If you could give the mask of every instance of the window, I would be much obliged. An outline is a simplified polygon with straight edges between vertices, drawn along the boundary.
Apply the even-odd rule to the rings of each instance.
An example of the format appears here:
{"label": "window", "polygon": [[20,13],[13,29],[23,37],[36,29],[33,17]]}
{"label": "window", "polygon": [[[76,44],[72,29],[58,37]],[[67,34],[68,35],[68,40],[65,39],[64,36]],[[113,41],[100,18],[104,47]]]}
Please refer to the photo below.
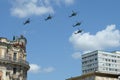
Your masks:
{"label": "window", "polygon": [[109,68],[109,71],[111,71],[111,68]]}
{"label": "window", "polygon": [[113,58],[112,61],[113,62],[114,62]]}
{"label": "window", "polygon": [[16,74],[16,68],[13,68],[13,74]]}
{"label": "window", "polygon": [[8,59],[11,60],[12,60],[12,55],[10,54],[8,54]]}
{"label": "window", "polygon": [[105,59],[106,61],[108,60],[106,59]]}
{"label": "window", "polygon": [[120,56],[117,57],[120,58]]}
{"label": "window", "polygon": [[115,71],[118,71],[116,68]]}
{"label": "window", "polygon": [[106,72],[108,69],[109,68],[106,68]]}
{"label": "window", "polygon": [[95,61],[97,61],[97,58],[95,58]]}
{"label": "window", "polygon": [[2,55],[1,50],[0,52],[0,58]]}
{"label": "window", "polygon": [[21,61],[22,59],[22,55],[21,53],[19,58],[20,58]]}
{"label": "window", "polygon": [[13,58],[14,62],[17,58],[15,57],[17,57],[17,53],[14,53]]}

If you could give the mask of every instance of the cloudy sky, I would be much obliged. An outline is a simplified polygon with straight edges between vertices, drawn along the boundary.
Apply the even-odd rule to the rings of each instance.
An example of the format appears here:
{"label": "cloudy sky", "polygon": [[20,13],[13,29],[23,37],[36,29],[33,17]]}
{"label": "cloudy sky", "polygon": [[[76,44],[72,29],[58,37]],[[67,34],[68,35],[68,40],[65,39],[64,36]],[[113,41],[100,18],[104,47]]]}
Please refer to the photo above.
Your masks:
{"label": "cloudy sky", "polygon": [[[99,50],[110,51],[120,50],[120,11],[119,9],[120,5],[120,1],[118,0],[113,1],[113,0],[80,0],[1,0],[0,3],[0,25],[1,23],[0,31],[0,35],[1,37],[5,37],[12,41],[12,36],[19,36],[22,34],[26,37],[28,42],[27,45],[27,61],[29,61],[31,69],[28,72],[28,80],[64,80],[73,76],[79,76],[81,73],[81,55],[89,51]],[[71,16],[72,11],[76,11],[78,13],[77,16],[69,18],[70,14]],[[50,13],[54,17],[50,20],[46,21],[44,20]],[[24,21],[29,18],[31,20],[30,24],[24,25],[23,26]],[[80,26],[72,27],[75,23],[81,21],[82,23]],[[74,34],[78,29],[82,29],[84,31],[80,34]]]}

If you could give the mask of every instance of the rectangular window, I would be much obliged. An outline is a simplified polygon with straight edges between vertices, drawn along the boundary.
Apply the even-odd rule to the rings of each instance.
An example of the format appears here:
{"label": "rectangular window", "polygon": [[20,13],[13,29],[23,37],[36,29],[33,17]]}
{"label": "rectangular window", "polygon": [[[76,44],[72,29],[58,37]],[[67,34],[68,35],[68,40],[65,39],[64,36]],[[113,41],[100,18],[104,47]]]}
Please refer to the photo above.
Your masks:
{"label": "rectangular window", "polygon": [[2,55],[2,54],[0,51],[0,59]]}
{"label": "rectangular window", "polygon": [[97,61],[97,58],[95,58],[95,61]]}
{"label": "rectangular window", "polygon": [[14,68],[13,69],[13,74],[16,74],[16,70],[18,69]]}
{"label": "rectangular window", "polygon": [[14,53],[13,58],[14,61],[17,60],[17,53]]}

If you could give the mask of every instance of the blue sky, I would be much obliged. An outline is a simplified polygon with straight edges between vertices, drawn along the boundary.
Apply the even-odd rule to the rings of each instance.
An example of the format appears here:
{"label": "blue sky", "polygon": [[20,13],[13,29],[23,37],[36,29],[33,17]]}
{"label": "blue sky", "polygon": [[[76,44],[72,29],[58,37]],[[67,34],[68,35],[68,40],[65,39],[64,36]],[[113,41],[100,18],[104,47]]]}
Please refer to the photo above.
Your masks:
{"label": "blue sky", "polygon": [[[27,45],[27,60],[29,61],[31,68],[29,72],[28,73],[28,80],[64,80],[68,78],[73,76],[77,76],[81,74],[81,58],[80,60],[81,54],[82,54],[88,51],[99,50],[112,51],[119,50],[120,46],[120,8],[119,10],[120,5],[120,1],[118,0],[67,0],[1,0],[0,3],[0,25],[1,23],[0,32],[0,36],[2,37],[6,37],[10,40],[12,40],[13,35],[18,36],[22,34],[26,37],[28,42]],[[68,16],[71,14],[72,10],[76,11],[78,14],[77,16],[69,18]],[[82,23],[81,25],[74,28],[71,26],[77,22],[77,21],[81,21]],[[30,24],[24,25],[23,26],[23,22],[28,18],[30,18],[31,22]],[[74,33],[78,28],[83,30],[84,31],[80,34],[75,35]],[[53,19],[46,21],[44,20],[50,13],[53,17]]]}

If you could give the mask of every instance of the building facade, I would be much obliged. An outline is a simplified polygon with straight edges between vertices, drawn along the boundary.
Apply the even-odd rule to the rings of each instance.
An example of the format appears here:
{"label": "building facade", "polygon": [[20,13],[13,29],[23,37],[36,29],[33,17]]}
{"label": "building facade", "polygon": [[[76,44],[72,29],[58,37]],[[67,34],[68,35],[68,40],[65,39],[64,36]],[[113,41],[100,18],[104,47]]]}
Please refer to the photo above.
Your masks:
{"label": "building facade", "polygon": [[107,73],[118,74],[120,74],[120,52],[119,51],[111,52],[112,53],[108,52],[100,51],[97,50],[86,54],[84,54],[82,56],[82,70],[83,74],[85,74],[91,72],[95,72],[95,71]]}
{"label": "building facade", "polygon": [[90,52],[82,55],[82,75],[76,77],[72,77],[66,80],[120,80],[120,53],[119,51],[109,52],[102,51],[96,50],[97,51]]}
{"label": "building facade", "polygon": [[27,80],[27,71],[28,71],[30,67],[28,62],[26,60],[26,46],[27,42],[26,38],[22,35],[19,37],[15,37],[14,35],[13,40],[8,40],[7,38],[1,37],[0,38],[0,80]]}

